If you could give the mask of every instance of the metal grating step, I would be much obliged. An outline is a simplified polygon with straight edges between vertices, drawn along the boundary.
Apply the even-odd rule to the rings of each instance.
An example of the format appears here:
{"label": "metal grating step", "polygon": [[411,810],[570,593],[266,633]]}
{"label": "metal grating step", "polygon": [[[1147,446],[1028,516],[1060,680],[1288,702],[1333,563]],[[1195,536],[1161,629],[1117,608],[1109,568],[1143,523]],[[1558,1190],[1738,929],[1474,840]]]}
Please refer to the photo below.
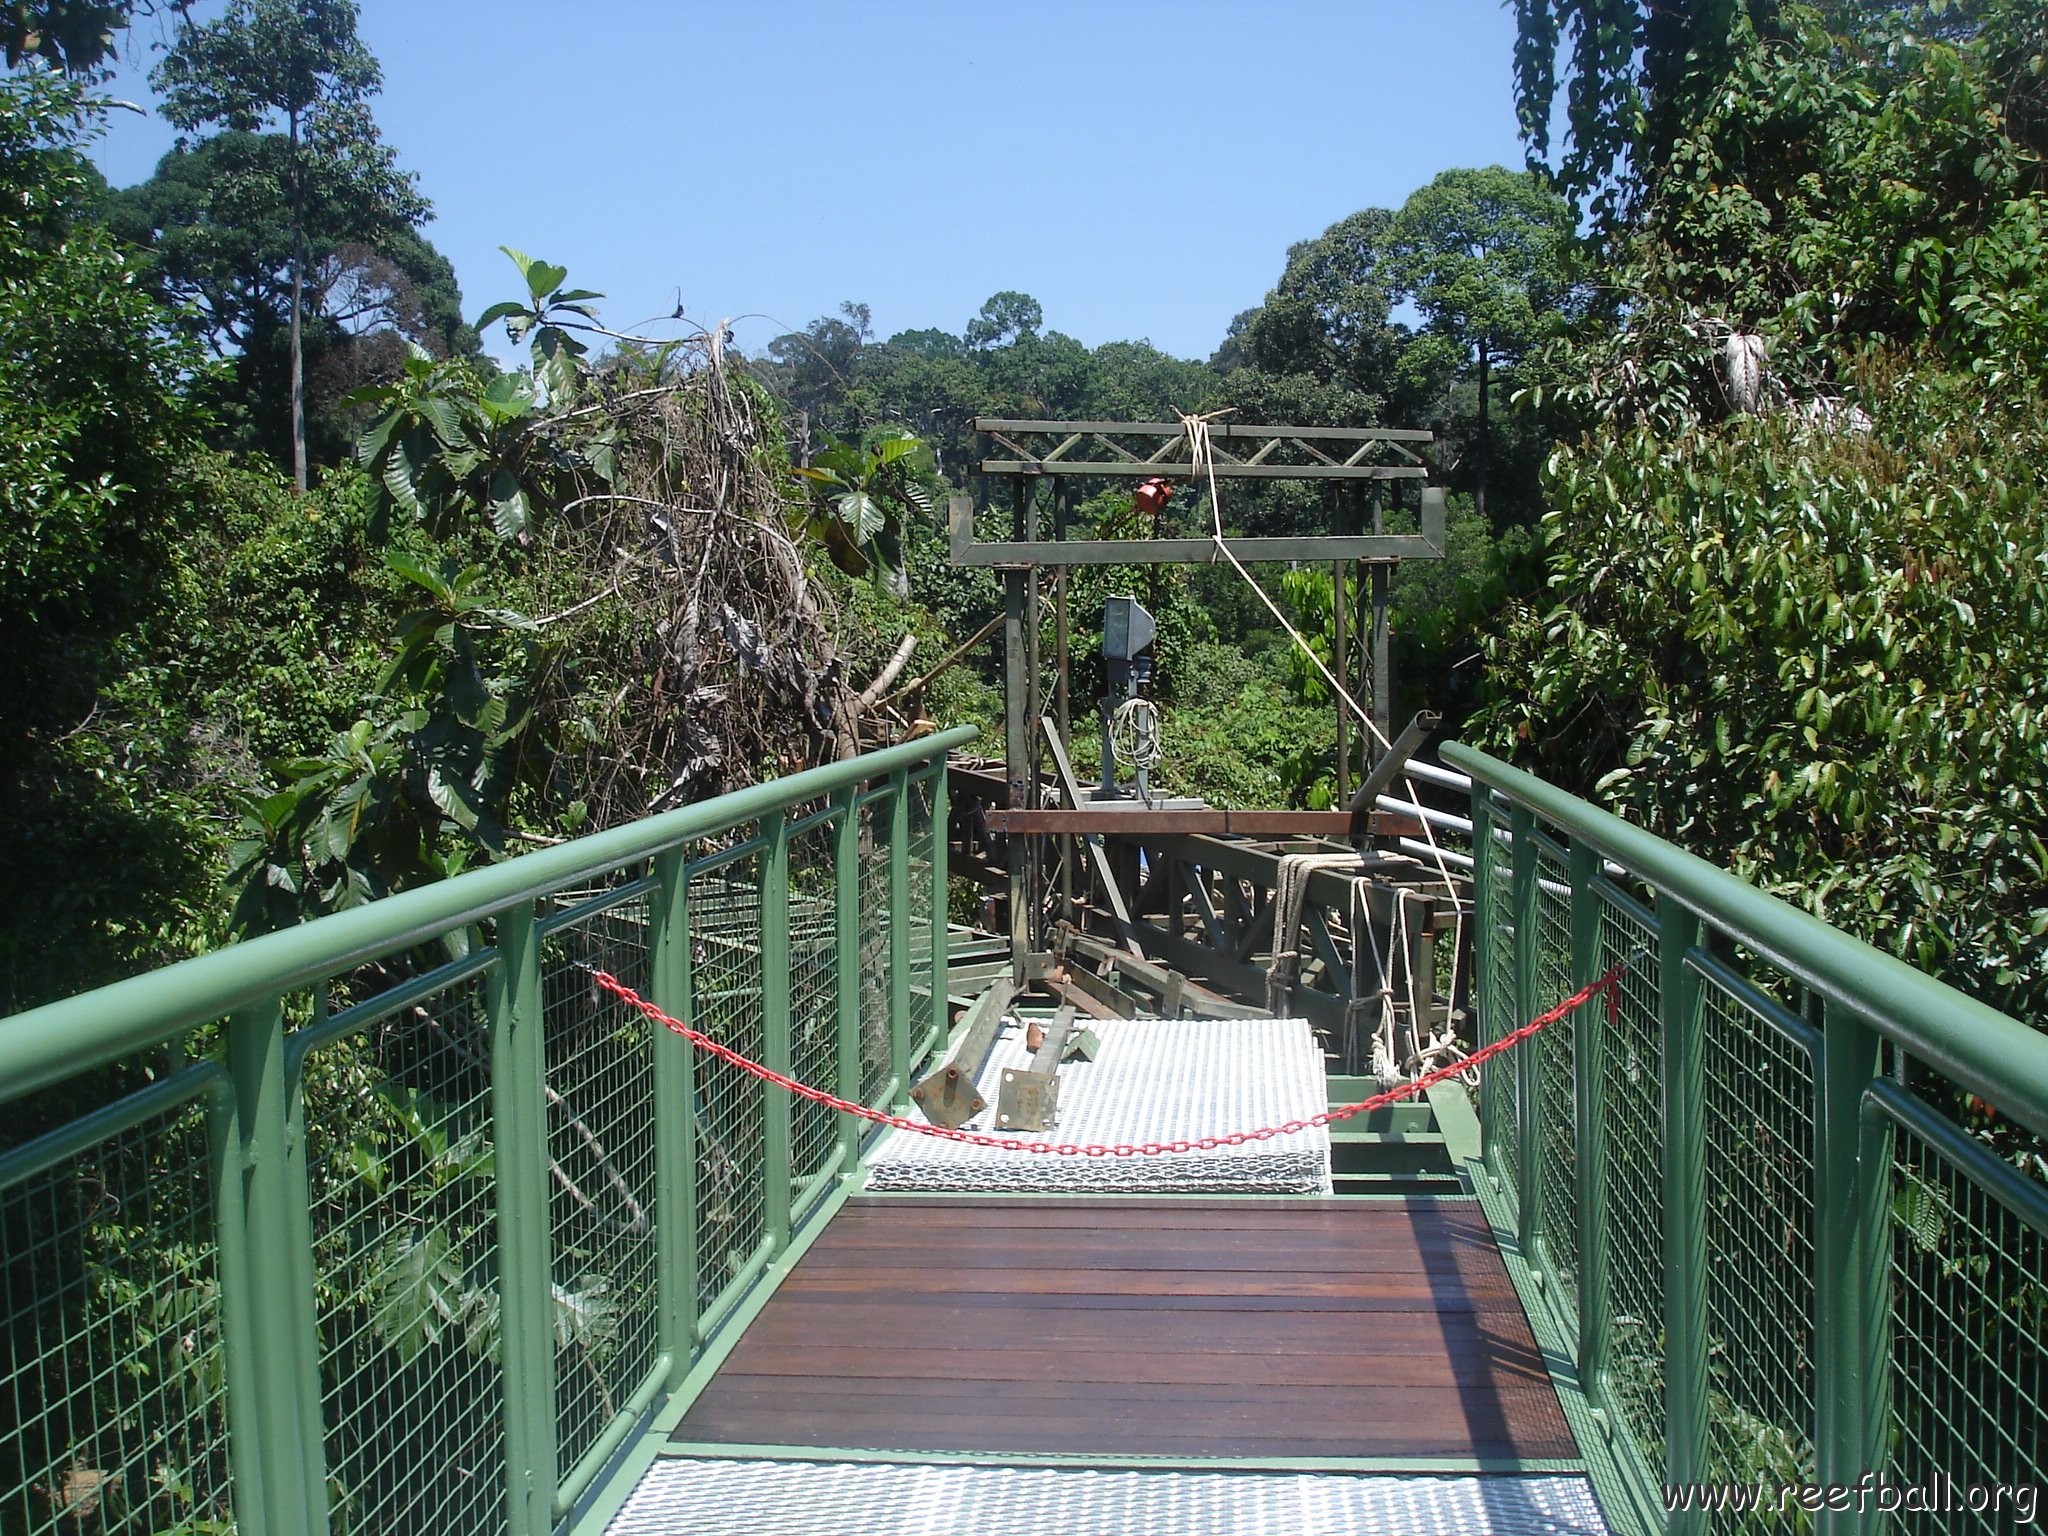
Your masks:
{"label": "metal grating step", "polygon": [[[1101,1047],[1095,1060],[1073,1060],[1060,1069],[1060,1119],[1051,1133],[1020,1134],[1019,1140],[1141,1145],[1258,1128],[1313,1116],[1326,1106],[1321,1052],[1306,1020],[1140,1019],[1095,1021]],[[1327,1129],[1314,1128],[1271,1139],[1205,1151],[1124,1158],[1031,1155],[976,1147],[891,1130],[868,1160],[867,1188],[877,1191],[1047,1193],[1331,1193],[1330,1138]],[[967,1123],[968,1130],[988,1131],[1003,1070],[1030,1065],[1022,1028],[1007,1022],[976,1082],[990,1106]]]}
{"label": "metal grating step", "polygon": [[652,1466],[608,1528],[608,1536],[1055,1536],[1550,1536],[1608,1536],[1590,1486],[1583,1477],[1551,1475],[1437,1476],[1323,1473],[1139,1470],[666,1458]]}

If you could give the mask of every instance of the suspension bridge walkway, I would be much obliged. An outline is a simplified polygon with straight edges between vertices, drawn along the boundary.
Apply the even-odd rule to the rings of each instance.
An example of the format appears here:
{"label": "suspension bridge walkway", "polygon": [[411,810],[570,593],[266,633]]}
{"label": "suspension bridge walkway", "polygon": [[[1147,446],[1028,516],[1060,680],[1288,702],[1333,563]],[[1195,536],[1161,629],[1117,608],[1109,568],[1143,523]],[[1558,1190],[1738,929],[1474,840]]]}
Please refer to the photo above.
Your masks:
{"label": "suspension bridge walkway", "polygon": [[[906,1186],[899,1157],[914,1086],[948,1059],[1008,956],[949,924],[948,752],[973,734],[959,730],[579,839],[0,1022],[0,1269],[0,1536],[100,1531],[201,1533],[1196,1532],[2012,1531],[2048,1479],[2048,1198],[2035,1157],[2048,1127],[2048,1040],[1670,846],[1479,753],[1447,745],[1443,761],[1471,777],[1469,918],[1448,928],[1478,989],[1469,1035],[1491,1058],[1395,1101],[1342,1070],[1310,1084],[1307,1107],[1229,1095],[1286,1075],[1221,1071],[1154,1096],[1180,1117],[1041,1163],[1086,1170],[1040,1189]],[[1243,963],[1274,902],[1223,844],[1173,868],[1172,920]],[[1314,1036],[1225,1006],[1180,1021],[1189,1073],[1202,1041]],[[1295,934],[1304,994],[1363,935],[1335,909]],[[1718,1487],[1769,1491],[1769,1513],[1667,1507]],[[1292,1147],[1322,1159],[1308,1185],[1250,1188]],[[1163,1167],[1137,1192],[1103,1193],[1101,1168]],[[1068,1008],[1102,1000],[1078,974],[1060,981]],[[1117,1025],[1104,1018],[1097,1077],[1109,1082]],[[1078,1098],[1048,1135],[1088,1136]],[[1208,996],[1176,972],[1162,997]]]}

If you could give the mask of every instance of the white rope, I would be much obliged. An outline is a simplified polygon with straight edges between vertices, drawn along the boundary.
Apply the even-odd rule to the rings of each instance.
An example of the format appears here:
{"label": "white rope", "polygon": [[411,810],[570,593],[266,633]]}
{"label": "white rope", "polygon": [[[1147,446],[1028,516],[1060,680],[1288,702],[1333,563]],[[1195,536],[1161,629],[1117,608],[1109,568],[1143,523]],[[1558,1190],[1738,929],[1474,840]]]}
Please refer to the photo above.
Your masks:
{"label": "white rope", "polygon": [[1295,627],[1229,547],[1223,533],[1220,515],[1220,501],[1215,478],[1213,453],[1209,438],[1209,416],[1178,413],[1190,443],[1191,467],[1195,473],[1206,475],[1212,512],[1212,537],[1216,548],[1257,595],[1338,698],[1378,740],[1383,749],[1391,749],[1391,744],[1368,713],[1346,690],[1305,637]]}
{"label": "white rope", "polygon": [[1163,734],[1159,713],[1150,700],[1141,697],[1126,700],[1111,714],[1110,739],[1113,757],[1127,767],[1149,769],[1164,759]]}
{"label": "white rope", "polygon": [[[1212,513],[1212,538],[1215,546],[1278,621],[1300,651],[1308,658],[1338,700],[1364,725],[1385,752],[1393,747],[1371,716],[1338,679],[1316,651],[1230,549],[1223,533],[1209,426],[1210,416],[1220,413],[1193,414],[1176,411],[1190,446],[1191,471],[1206,477]],[[1401,777],[1410,803],[1416,811],[1448,898],[1461,914],[1465,908],[1430,825],[1412,777],[1403,772]]]}

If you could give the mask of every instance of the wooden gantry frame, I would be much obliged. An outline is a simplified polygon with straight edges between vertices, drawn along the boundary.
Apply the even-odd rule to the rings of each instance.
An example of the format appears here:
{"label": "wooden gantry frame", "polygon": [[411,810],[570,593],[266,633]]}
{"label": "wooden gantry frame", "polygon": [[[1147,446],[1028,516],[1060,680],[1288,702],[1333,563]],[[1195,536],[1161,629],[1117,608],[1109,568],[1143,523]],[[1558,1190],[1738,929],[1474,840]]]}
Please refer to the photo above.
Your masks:
{"label": "wooden gantry frame", "polygon": [[[1041,812],[1044,758],[1049,749],[1064,778],[1072,725],[1067,571],[1080,566],[1214,563],[1220,557],[1214,537],[1076,538],[1070,524],[1074,485],[1084,479],[1223,481],[1291,480],[1336,483],[1350,490],[1350,517],[1360,531],[1301,536],[1224,538],[1224,546],[1241,562],[1329,563],[1334,582],[1335,674],[1352,687],[1350,566],[1364,565],[1371,608],[1364,686],[1379,735],[1393,740],[1388,609],[1391,571],[1403,559],[1442,559],[1446,543],[1442,490],[1423,488],[1416,534],[1384,532],[1387,483],[1426,480],[1427,469],[1416,450],[1433,442],[1433,433],[1415,429],[1207,423],[1208,463],[1199,465],[1185,422],[1066,421],[976,417],[973,428],[1010,456],[982,458],[979,472],[1011,481],[1010,539],[978,540],[972,497],[958,492],[949,501],[950,556],[954,565],[1000,571],[1004,581],[1005,749],[1008,812]],[[1035,912],[1043,861],[1040,836],[1026,835],[1009,839],[1009,917],[1013,966],[1020,983],[1044,947]],[[1049,578],[1054,612],[1054,696],[1049,714],[1042,695],[1043,647],[1039,605]],[[1350,798],[1351,724],[1342,700],[1336,701],[1339,801]],[[1072,835],[1062,832],[1062,905],[1074,917]],[[1113,889],[1116,883],[1095,839],[1089,841],[1100,872]]]}

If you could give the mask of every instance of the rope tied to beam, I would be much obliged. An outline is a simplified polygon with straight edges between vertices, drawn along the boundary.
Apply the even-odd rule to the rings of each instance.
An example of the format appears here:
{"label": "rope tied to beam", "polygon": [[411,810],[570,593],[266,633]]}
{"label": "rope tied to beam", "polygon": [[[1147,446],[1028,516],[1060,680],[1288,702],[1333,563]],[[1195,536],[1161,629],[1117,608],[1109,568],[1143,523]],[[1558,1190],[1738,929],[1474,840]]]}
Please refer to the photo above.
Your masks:
{"label": "rope tied to beam", "polygon": [[[1210,425],[1212,419],[1228,413],[1227,409],[1202,413],[1176,412],[1189,444],[1191,475],[1207,480],[1212,518],[1211,537],[1215,547],[1278,622],[1340,702],[1362,723],[1384,752],[1392,751],[1392,744],[1368,712],[1335,675],[1312,644],[1300,632],[1230,548],[1223,531]],[[1461,912],[1465,906],[1456,889],[1411,777],[1404,773],[1401,777],[1429,845],[1447,894]]]}

